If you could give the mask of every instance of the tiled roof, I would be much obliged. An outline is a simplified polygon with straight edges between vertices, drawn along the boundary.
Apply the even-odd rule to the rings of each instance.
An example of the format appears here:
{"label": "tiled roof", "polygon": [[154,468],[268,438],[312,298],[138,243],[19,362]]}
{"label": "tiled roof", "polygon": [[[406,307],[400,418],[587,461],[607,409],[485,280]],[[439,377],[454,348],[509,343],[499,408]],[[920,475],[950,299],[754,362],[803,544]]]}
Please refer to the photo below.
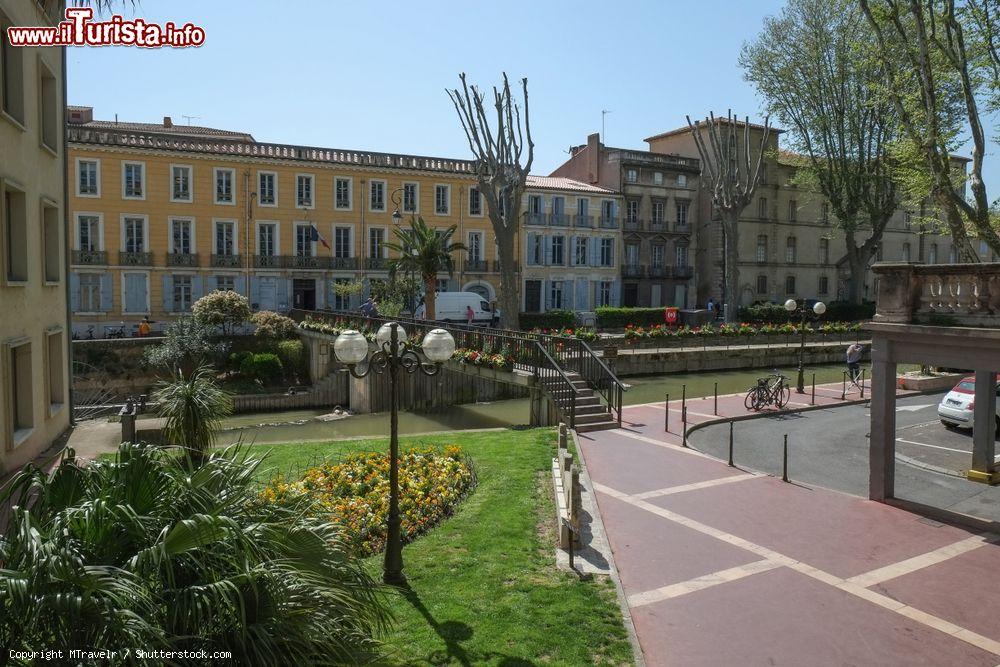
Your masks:
{"label": "tiled roof", "polygon": [[[128,132],[145,132],[185,136],[215,137],[251,142],[255,139],[249,133],[223,130],[215,128],[187,125],[172,125],[168,127],[162,124],[152,123],[120,122],[99,120],[95,120],[84,123],[75,123],[74,127],[86,128],[98,130],[118,130]],[[72,110],[75,107],[68,107]]]}
{"label": "tiled roof", "polygon": [[610,195],[615,194],[615,191],[598,186],[585,183],[568,178],[562,177],[543,176],[527,175],[526,184],[528,188],[562,190]]}

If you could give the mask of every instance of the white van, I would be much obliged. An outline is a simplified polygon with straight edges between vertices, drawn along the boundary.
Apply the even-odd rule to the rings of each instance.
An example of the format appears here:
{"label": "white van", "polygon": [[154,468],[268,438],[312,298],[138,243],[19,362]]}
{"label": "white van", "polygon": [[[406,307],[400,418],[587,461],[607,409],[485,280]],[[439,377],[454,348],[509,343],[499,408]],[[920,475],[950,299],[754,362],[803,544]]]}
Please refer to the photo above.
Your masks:
{"label": "white van", "polygon": [[[439,321],[462,323],[467,323],[467,308],[471,307],[473,311],[473,323],[488,325],[493,321],[493,314],[490,309],[490,304],[475,292],[436,292],[435,297],[435,319]],[[426,317],[425,304],[420,304],[417,309],[415,315],[418,320]]]}

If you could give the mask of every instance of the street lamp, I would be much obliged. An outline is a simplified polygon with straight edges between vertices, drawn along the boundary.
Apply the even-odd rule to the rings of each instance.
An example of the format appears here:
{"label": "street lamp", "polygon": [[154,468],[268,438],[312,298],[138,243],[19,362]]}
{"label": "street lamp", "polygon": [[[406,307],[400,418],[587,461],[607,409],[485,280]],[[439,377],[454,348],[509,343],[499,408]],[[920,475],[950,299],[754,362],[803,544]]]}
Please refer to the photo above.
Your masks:
{"label": "street lamp", "polygon": [[[805,339],[805,325],[807,320],[810,316],[810,309],[806,308],[804,302],[800,307],[795,299],[788,299],[783,306],[791,315],[798,311],[800,315],[800,344],[798,366],[798,373],[796,391],[800,394],[804,394],[804,361]],[[817,301],[811,309],[811,313],[818,317],[823,315],[827,309],[823,302]]]}
{"label": "street lamp", "polygon": [[[376,349],[369,354],[369,344],[364,335],[355,330],[344,330],[334,342],[334,352],[337,359],[346,366],[353,377],[361,379],[373,372],[379,374],[387,372],[390,384],[390,504],[387,525],[387,539],[383,570],[383,581],[388,584],[402,585],[406,581],[403,573],[401,527],[399,511],[398,459],[398,375],[401,370],[411,375],[419,371],[431,377],[440,371],[441,364],[451,358],[455,349],[455,342],[451,334],[442,329],[433,329],[424,336],[420,349],[423,354],[423,359],[416,350],[406,348],[406,332],[397,322],[382,324],[376,334]],[[360,371],[358,366],[367,359],[367,363]]]}
{"label": "street lamp", "polygon": [[403,188],[397,188],[389,195],[394,204],[394,210],[391,217],[394,225],[398,227],[401,224],[402,218],[400,211],[400,197],[399,193],[403,192]]}

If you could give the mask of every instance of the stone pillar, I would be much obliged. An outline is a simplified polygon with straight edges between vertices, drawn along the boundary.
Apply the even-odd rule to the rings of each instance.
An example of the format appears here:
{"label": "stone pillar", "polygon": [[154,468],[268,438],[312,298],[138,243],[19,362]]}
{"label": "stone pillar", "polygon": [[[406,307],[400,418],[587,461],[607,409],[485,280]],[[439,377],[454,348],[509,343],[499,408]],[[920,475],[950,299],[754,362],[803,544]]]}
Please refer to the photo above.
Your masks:
{"label": "stone pillar", "polygon": [[558,430],[558,446],[560,450],[565,450],[568,446],[568,433],[567,424],[560,422]]}
{"label": "stone pillar", "polygon": [[976,370],[975,375],[975,385],[973,427],[973,443],[972,464],[968,477],[980,481],[990,481],[990,477],[995,468],[995,443],[996,421],[995,413],[996,391],[996,371]]}
{"label": "stone pillar", "polygon": [[884,501],[894,497],[895,436],[895,411],[896,363],[890,360],[891,355],[886,340],[876,340],[872,352],[871,416],[869,497],[873,500]]}

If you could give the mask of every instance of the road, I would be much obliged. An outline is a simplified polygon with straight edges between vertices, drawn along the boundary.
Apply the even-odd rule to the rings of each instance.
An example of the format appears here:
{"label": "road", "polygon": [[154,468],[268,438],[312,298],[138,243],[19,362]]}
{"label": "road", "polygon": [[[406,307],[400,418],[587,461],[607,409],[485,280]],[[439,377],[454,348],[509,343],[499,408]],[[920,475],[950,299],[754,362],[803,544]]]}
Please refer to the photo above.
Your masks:
{"label": "road", "polygon": [[[734,423],[734,459],[737,466],[774,475],[781,475],[782,436],[787,433],[789,442],[788,467],[790,480],[802,484],[820,486],[864,497],[868,494],[868,441],[870,413],[867,405],[853,405],[800,413],[779,415]],[[896,496],[901,498],[993,520],[1000,520],[1000,488],[967,481],[961,474],[971,463],[971,432],[946,429],[938,422],[936,408],[942,394],[900,398],[897,403],[897,441]],[[694,432],[689,438],[690,446],[725,460],[727,455],[729,425],[717,424]]]}

